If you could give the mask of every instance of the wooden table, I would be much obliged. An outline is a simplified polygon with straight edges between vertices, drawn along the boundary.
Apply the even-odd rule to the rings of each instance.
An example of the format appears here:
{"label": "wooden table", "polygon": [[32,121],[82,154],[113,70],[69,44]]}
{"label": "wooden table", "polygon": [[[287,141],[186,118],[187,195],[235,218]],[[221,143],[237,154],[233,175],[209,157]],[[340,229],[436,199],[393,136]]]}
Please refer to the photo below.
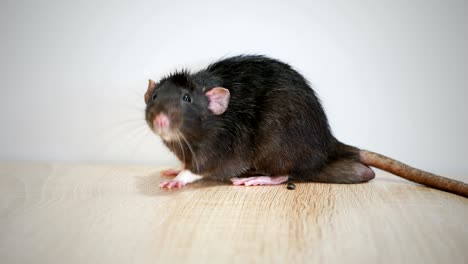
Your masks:
{"label": "wooden table", "polygon": [[[198,182],[179,190],[168,191],[157,188],[161,179],[158,167],[103,165],[77,165],[2,163],[0,167],[0,263],[245,263],[468,263],[468,199],[420,186],[381,172],[373,182],[358,185],[296,184],[296,190],[287,190],[285,185],[262,187],[238,187],[216,182]],[[468,177],[459,179],[468,182]]]}

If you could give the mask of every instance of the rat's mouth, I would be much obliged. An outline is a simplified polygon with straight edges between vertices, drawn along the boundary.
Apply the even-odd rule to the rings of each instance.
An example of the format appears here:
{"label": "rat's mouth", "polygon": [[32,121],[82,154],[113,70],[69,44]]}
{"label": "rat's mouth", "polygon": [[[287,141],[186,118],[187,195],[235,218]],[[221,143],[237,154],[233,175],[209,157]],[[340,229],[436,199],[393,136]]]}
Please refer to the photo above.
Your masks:
{"label": "rat's mouth", "polygon": [[168,128],[162,129],[157,127],[153,127],[153,132],[161,137],[164,141],[169,141],[167,142],[173,141],[179,139],[179,133],[178,131],[174,131]]}
{"label": "rat's mouth", "polygon": [[164,113],[159,113],[154,117],[153,122],[149,124],[155,134],[159,135],[164,141],[171,141],[179,139],[180,135],[180,131],[171,127],[175,124],[173,124],[169,117]]}
{"label": "rat's mouth", "polygon": [[181,137],[179,129],[173,127],[176,125],[170,117],[165,113],[161,112],[155,115],[153,119],[153,122],[148,122],[148,124],[156,135],[160,136],[165,142],[177,140]]}

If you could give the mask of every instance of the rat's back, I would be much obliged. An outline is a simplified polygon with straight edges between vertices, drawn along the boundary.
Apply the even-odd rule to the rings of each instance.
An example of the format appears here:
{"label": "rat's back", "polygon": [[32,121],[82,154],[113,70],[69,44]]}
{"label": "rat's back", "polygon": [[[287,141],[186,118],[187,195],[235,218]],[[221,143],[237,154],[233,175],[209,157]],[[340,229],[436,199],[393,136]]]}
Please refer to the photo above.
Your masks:
{"label": "rat's back", "polygon": [[287,173],[299,163],[306,162],[311,163],[310,157],[316,159],[313,163],[320,167],[326,163],[330,150],[334,149],[335,140],[331,134],[327,119],[319,100],[303,76],[287,64],[280,61],[262,56],[237,56],[218,61],[207,67],[206,71],[217,80],[217,85],[230,89],[231,97],[230,104],[225,114],[226,123],[242,122],[245,127],[240,133],[251,133],[254,164],[255,170],[266,170],[270,173],[275,174]]}
{"label": "rat's back", "polygon": [[208,66],[206,71],[220,78],[225,86],[236,87],[254,92],[263,93],[281,86],[288,85],[289,89],[310,89],[304,77],[294,70],[287,64],[280,61],[259,55],[241,55],[220,60]]}

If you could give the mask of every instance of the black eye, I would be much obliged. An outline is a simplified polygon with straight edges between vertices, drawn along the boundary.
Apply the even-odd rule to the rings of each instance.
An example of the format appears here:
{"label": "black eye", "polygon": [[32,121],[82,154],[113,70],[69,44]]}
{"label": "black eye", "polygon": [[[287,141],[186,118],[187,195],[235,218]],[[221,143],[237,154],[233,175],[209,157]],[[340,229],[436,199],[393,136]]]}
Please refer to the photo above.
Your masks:
{"label": "black eye", "polygon": [[155,92],[152,96],[152,100],[154,101],[157,97],[157,95]]}
{"label": "black eye", "polygon": [[189,94],[185,94],[183,97],[183,100],[187,102],[191,102],[191,98]]}

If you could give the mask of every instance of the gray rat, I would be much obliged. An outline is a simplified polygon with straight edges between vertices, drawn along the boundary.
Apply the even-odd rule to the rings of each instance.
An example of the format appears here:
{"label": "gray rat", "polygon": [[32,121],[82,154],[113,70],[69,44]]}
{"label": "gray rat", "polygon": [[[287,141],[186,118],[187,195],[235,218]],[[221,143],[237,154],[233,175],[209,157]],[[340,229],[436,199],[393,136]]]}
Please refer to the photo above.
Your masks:
{"label": "gray rat", "polygon": [[368,182],[376,176],[370,166],[382,169],[412,181],[442,190],[468,197],[468,184],[436,175],[416,169],[385,156],[341,143],[333,135],[321,103],[305,78],[286,63],[268,57],[255,55],[242,55],[220,60],[210,65],[206,69],[193,73],[186,70],[175,72],[163,78],[157,83],[151,80],[145,95],[146,110],[145,115],[149,127],[162,138],[164,143],[178,158],[182,163],[183,169],[169,170],[163,174],[178,176],[159,185],[163,188],[180,187],[202,178],[210,178],[224,181],[229,180],[235,185],[271,185],[284,183],[289,179],[300,181],[349,184]]}

